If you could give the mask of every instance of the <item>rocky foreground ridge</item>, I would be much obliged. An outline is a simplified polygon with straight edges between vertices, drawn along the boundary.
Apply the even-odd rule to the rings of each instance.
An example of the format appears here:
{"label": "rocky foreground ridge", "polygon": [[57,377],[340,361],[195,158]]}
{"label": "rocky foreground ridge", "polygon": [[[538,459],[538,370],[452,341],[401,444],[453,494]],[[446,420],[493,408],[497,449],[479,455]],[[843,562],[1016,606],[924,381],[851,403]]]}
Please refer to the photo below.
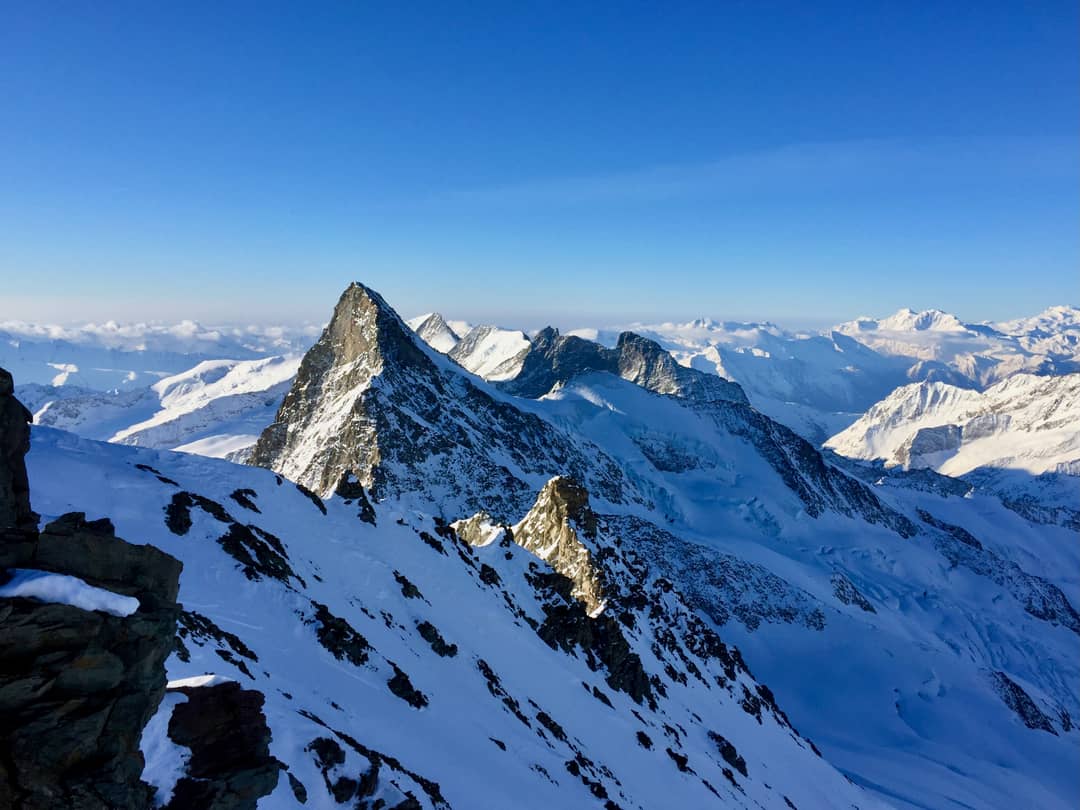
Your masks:
{"label": "rocky foreground ridge", "polygon": [[[38,532],[38,517],[31,509],[24,457],[29,448],[29,412],[13,397],[10,373],[0,369],[0,521],[0,729],[0,806],[22,810],[82,809],[137,810],[163,803],[152,785],[144,781],[143,732],[167,693],[165,660],[175,649],[181,561],[152,546],[131,544],[117,537],[109,519],[87,520],[84,513],[66,513]],[[183,691],[191,699],[187,715],[178,711],[167,725],[168,736],[196,754],[169,807],[176,808],[253,808],[256,798],[269,792],[277,782],[278,765],[267,753],[268,730],[260,710],[262,695],[231,685]],[[199,755],[229,733],[233,756],[199,771]],[[259,773],[261,780],[228,766],[239,760]],[[224,720],[232,731],[214,728]],[[236,729],[246,730],[237,746]]]}

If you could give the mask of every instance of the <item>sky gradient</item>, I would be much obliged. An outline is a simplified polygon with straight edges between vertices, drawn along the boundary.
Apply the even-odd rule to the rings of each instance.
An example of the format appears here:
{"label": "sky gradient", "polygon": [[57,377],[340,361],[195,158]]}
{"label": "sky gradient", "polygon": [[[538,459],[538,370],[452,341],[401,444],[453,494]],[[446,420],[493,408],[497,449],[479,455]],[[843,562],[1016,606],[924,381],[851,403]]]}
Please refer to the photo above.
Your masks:
{"label": "sky gradient", "polygon": [[405,315],[436,309],[455,317],[525,326],[722,317],[823,325],[860,314],[885,315],[903,306],[945,308],[969,320],[1002,319],[1080,300],[1080,18],[1076,2],[948,3],[596,3],[583,10],[560,4],[433,4],[121,3],[8,3],[0,2],[0,320],[198,319],[237,322],[323,320],[347,281],[358,279],[378,289]]}

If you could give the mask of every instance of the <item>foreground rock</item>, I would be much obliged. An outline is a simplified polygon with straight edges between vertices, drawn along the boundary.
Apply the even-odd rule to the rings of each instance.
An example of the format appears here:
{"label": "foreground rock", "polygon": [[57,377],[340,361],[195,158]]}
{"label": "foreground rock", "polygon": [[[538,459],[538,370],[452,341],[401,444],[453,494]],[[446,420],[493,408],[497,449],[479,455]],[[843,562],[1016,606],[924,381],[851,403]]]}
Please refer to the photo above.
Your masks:
{"label": "foreground rock", "polygon": [[235,681],[204,686],[177,686],[168,688],[169,693],[183,694],[187,699],[175,706],[168,724],[168,736],[175,743],[191,751],[184,775],[177,783],[166,809],[203,808],[218,810],[254,810],[258,799],[272,792],[277,785],[281,764],[268,753],[271,733],[263,713],[264,696],[258,691],[242,689]]}
{"label": "foreground rock", "polygon": [[152,790],[140,779],[144,763],[138,749],[142,730],[162,699],[165,687],[165,660],[173,649],[178,606],[176,602],[181,562],[153,547],[132,545],[116,537],[108,520],[87,522],[81,513],[66,515],[46,527],[38,539],[18,544],[16,555],[7,550],[6,564],[78,577],[90,586],[137,599],[139,608],[127,617],[29,598],[0,598],[0,727],[5,728],[0,748],[0,806],[18,808],[143,808],[149,805]]}
{"label": "foreground rock", "polygon": [[[154,788],[143,781],[144,759],[139,747],[144,729],[166,694],[165,661],[175,647],[181,561],[150,545],[134,545],[117,537],[109,519],[88,521],[84,513],[67,513],[37,532],[38,517],[31,510],[24,457],[29,448],[29,413],[12,395],[11,375],[0,368],[0,587],[19,582],[0,599],[0,807],[22,810],[140,810],[154,805]],[[277,784],[278,764],[268,753],[269,731],[261,712],[263,695],[230,684],[186,693],[190,702],[176,709],[170,731],[176,742],[191,749],[190,776],[179,782],[171,807],[249,809]]]}

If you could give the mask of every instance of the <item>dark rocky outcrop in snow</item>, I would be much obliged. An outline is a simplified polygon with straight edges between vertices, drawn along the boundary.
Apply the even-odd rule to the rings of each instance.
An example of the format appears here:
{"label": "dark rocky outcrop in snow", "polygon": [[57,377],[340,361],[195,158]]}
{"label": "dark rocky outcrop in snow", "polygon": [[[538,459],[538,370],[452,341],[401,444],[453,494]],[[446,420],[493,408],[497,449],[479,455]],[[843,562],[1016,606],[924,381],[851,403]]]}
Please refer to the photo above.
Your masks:
{"label": "dark rocky outcrop in snow", "polygon": [[202,808],[206,810],[254,810],[258,799],[271,793],[277,785],[282,765],[268,752],[271,733],[262,710],[264,696],[258,691],[242,689],[235,681],[200,687],[181,686],[168,690],[184,694],[187,699],[174,707],[168,726],[168,736],[173,742],[191,751],[183,777],[178,781],[166,810],[184,810],[188,808]]}
{"label": "dark rocky outcrop in snow", "polygon": [[1044,731],[1057,736],[1057,732],[1049,718],[1038,706],[1026,691],[1004,673],[997,671],[992,673],[992,681],[995,689],[1004,702],[1029,729]]}
{"label": "dark rocky outcrop in snow", "polygon": [[139,607],[131,616],[120,616],[27,598],[0,598],[0,725],[4,730],[0,751],[0,806],[16,808],[143,808],[149,805],[151,788],[140,781],[143,764],[138,742],[143,728],[156,709],[165,691],[164,661],[174,648],[180,562],[151,546],[134,546],[114,536],[108,520],[87,522],[82,514],[70,514],[49,525],[15,560],[7,553],[5,564],[77,576],[90,585],[138,599]]}
{"label": "dark rocky outcrop in snow", "polygon": [[7,370],[0,368],[0,527],[31,530],[36,529],[38,517],[33,512],[30,506],[29,489],[24,458],[29,449],[31,413],[14,395],[14,385],[12,376]]}
{"label": "dark rocky outcrop in snow", "polygon": [[13,397],[11,375],[0,369],[0,585],[12,579],[8,569],[29,569],[76,577],[88,586],[138,600],[138,608],[127,616],[24,597],[0,597],[0,806],[14,808],[144,808],[150,804],[151,788],[140,780],[143,764],[139,748],[140,734],[161,700],[165,686],[164,661],[174,648],[180,561],[151,546],[132,545],[116,537],[110,520],[87,521],[83,513],[66,514],[37,533],[37,516],[32,512],[24,457],[29,448],[29,412]]}
{"label": "dark rocky outcrop in snow", "polygon": [[[4,505],[0,527],[0,586],[10,581],[13,568],[77,578],[83,587],[108,591],[99,598],[133,599],[126,610],[90,609],[23,596],[0,596],[0,807],[21,810],[141,810],[153,806],[154,788],[141,780],[144,764],[139,741],[166,692],[165,660],[177,647],[178,594],[181,562],[151,545],[135,545],[118,538],[109,519],[87,520],[84,513],[66,513],[39,532],[30,505],[24,457],[29,445],[24,409],[8,392],[0,395],[4,451],[0,456],[0,498]],[[180,781],[169,807],[244,810],[276,786],[279,764],[268,755],[269,731],[260,710],[264,696],[230,684],[211,689],[183,690],[190,700],[176,709],[170,731],[174,740],[192,750],[187,777]],[[0,392],[10,386],[10,375],[0,375]]]}
{"label": "dark rocky outcrop in snow", "polygon": [[681,366],[658,343],[630,332],[621,333],[614,350],[576,336],[564,336],[552,327],[547,327],[535,336],[516,377],[501,384],[503,389],[516,395],[534,398],[542,396],[558,384],[567,382],[575,376],[594,371],[611,373],[656,393],[676,396],[702,402],[725,401],[747,403],[747,398],[739,385],[714,375],[706,374]]}

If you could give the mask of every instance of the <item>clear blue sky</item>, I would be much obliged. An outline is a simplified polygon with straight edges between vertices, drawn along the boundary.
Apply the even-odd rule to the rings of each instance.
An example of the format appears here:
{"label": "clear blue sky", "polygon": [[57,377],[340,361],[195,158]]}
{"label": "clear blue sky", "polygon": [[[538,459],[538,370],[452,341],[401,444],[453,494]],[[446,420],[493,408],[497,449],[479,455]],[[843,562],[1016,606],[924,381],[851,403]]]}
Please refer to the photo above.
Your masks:
{"label": "clear blue sky", "polygon": [[0,2],[0,319],[196,318],[235,321],[322,319],[349,279],[374,285],[406,315],[437,308],[453,316],[532,326],[710,315],[808,323],[936,305],[977,321],[1032,313],[1050,304],[1080,302],[1080,21],[1077,2],[792,2],[453,4],[212,2]]}

